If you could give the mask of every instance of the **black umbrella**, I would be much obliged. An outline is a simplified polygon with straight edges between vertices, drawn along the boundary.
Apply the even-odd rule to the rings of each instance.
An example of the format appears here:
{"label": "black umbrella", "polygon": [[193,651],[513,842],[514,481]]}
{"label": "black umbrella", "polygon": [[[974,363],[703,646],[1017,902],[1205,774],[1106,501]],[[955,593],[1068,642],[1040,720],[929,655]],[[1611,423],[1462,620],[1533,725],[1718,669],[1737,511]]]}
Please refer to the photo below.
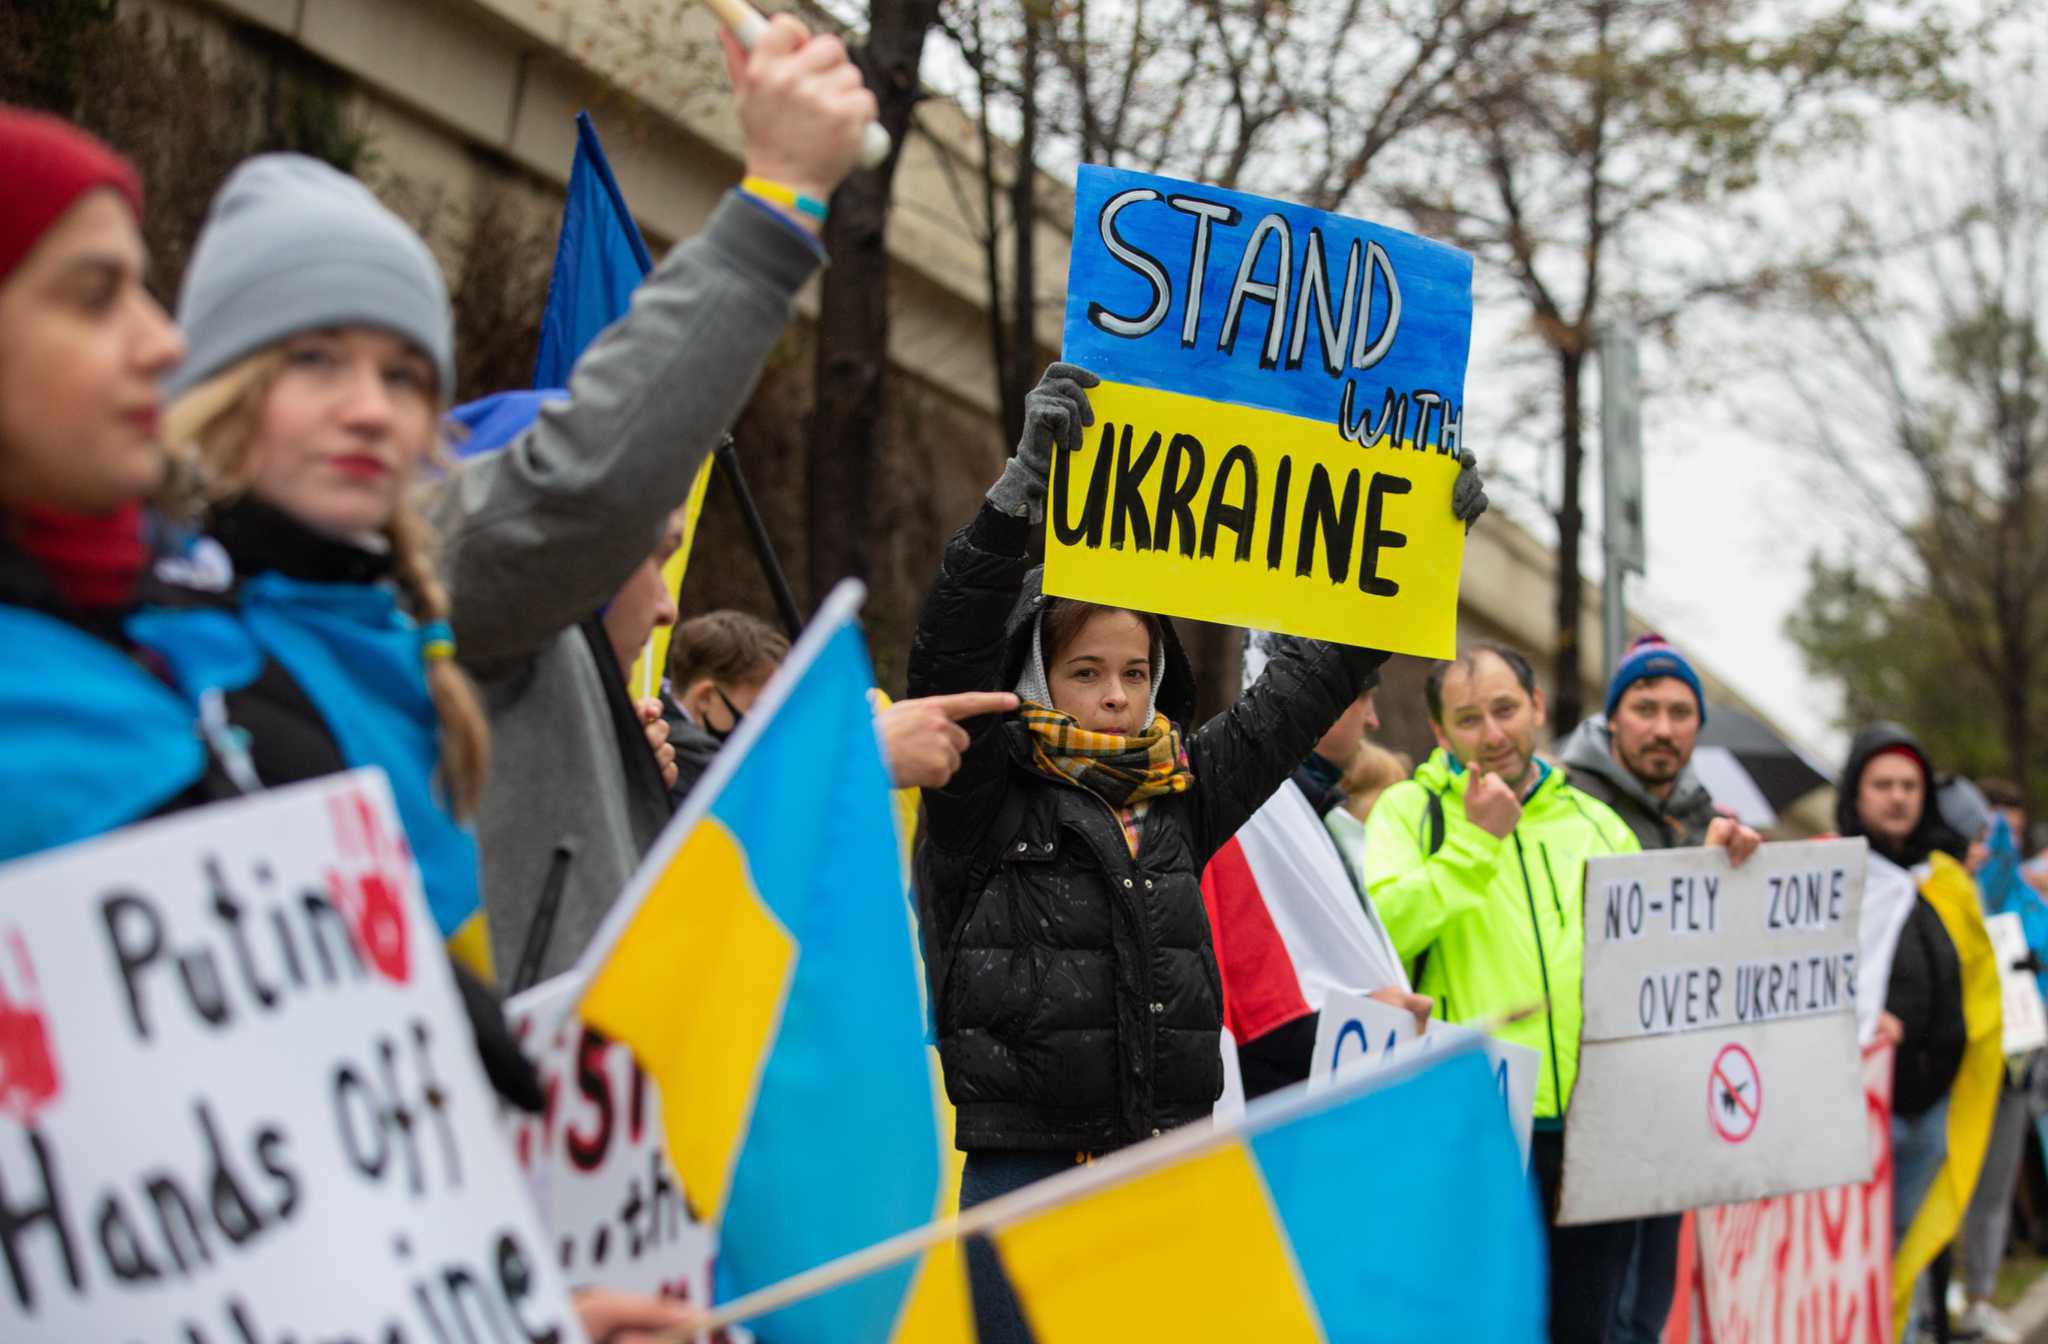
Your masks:
{"label": "black umbrella", "polygon": [[1713,705],[1697,739],[1699,748],[1717,747],[1726,751],[1747,773],[1770,806],[1781,813],[1814,789],[1833,783],[1831,774],[1755,716],[1725,705]]}

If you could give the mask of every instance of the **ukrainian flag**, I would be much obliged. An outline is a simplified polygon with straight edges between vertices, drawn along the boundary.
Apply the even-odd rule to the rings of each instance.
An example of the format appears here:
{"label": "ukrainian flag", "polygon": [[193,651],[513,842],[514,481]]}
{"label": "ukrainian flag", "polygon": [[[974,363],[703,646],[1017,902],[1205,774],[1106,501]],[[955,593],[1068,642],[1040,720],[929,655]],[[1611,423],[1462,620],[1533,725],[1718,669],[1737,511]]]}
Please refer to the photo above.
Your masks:
{"label": "ukrainian flag", "polygon": [[[720,1225],[715,1297],[726,1301],[929,1221],[940,1211],[942,1167],[937,1089],[924,1042],[912,923],[886,776],[867,695],[874,675],[854,617],[863,592],[845,582],[827,602],[653,852],[588,954],[582,1019],[632,1049],[660,1086],[669,1152],[697,1214]],[[903,1266],[761,1319],[756,1332],[778,1344],[905,1337],[944,1338],[964,1317],[964,1287],[955,1261]]]}
{"label": "ukrainian flag", "polygon": [[[614,175],[590,116],[581,110],[576,116],[577,136],[554,265],[541,322],[533,386],[542,390],[566,387],[575,363],[603,330],[626,315],[634,292],[653,267],[652,259]],[[714,459],[707,455],[688,492],[681,545],[662,569],[663,584],[672,595],[681,592]],[[671,632],[657,627],[627,679],[642,697],[652,697],[660,683]]]}
{"label": "ukrainian flag", "polygon": [[1965,869],[1950,856],[1936,852],[1918,891],[1938,913],[1957,953],[1961,972],[1967,1048],[1949,1092],[1944,1161],[1895,1253],[1893,1276],[1894,1336],[1903,1339],[1915,1282],[1959,1230],[1982,1168],[2004,1072],[2002,1048],[2002,998],[1995,953],[1986,930],[1977,887]]}
{"label": "ukrainian flag", "polygon": [[[1547,1297],[1544,1235],[1534,1196],[1484,1054],[1469,1048],[1419,1064],[1392,1083],[1378,1080],[1311,1097],[1292,1093],[1253,1105],[1240,1130],[1221,1133],[1185,1157],[997,1227],[994,1241],[1039,1344],[1153,1340],[1198,1344],[1448,1340],[1536,1344],[1545,1337]],[[1098,1177],[1086,1171],[1059,1178],[1079,1188]],[[1140,1148],[1129,1165],[1146,1165]]]}

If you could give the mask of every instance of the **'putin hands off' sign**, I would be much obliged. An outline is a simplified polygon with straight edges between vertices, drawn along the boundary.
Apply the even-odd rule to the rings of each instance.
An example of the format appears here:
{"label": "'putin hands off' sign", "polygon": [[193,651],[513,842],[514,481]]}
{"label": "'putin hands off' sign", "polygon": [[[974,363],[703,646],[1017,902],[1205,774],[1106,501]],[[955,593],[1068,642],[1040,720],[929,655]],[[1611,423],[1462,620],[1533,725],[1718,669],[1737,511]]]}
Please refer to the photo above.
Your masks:
{"label": "'putin hands off' sign", "polygon": [[382,772],[359,771],[158,822],[0,868],[0,1338],[10,1343],[100,1341],[261,1344],[307,1341],[503,1344],[584,1339],[496,1120],[496,1107]]}
{"label": "'putin hands off' sign", "polygon": [[1045,590],[1090,601],[1435,657],[1452,656],[1464,531],[1449,509],[1463,437],[1463,388],[1471,326],[1471,258],[1458,250],[1378,225],[1268,199],[1135,172],[1083,165],[1078,176],[1063,355],[1104,379],[1089,394],[1096,420],[1077,452],[1056,452],[1048,504]]}
{"label": "'putin hands off' sign", "polygon": [[1580,1224],[1660,1214],[1864,1181],[1872,1170],[1855,1017],[1859,918],[1867,853],[1865,840],[1765,844],[1743,867],[1732,868],[1723,848],[1669,850],[1589,859],[1585,872],[1584,1016],[1578,1077],[1567,1113],[1559,1223]]}

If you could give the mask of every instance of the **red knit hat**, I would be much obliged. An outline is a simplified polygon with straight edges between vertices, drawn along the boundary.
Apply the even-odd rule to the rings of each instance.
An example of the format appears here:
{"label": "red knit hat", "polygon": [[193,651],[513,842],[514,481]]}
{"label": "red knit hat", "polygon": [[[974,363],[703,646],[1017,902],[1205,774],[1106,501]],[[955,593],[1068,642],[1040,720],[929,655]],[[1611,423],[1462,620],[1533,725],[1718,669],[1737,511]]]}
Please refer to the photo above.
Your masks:
{"label": "red knit hat", "polygon": [[141,180],[131,164],[95,137],[53,116],[0,104],[0,183],[5,183],[6,207],[0,210],[0,281],[4,281],[48,230],[82,194],[96,187],[111,186],[121,194],[139,219],[142,211]]}

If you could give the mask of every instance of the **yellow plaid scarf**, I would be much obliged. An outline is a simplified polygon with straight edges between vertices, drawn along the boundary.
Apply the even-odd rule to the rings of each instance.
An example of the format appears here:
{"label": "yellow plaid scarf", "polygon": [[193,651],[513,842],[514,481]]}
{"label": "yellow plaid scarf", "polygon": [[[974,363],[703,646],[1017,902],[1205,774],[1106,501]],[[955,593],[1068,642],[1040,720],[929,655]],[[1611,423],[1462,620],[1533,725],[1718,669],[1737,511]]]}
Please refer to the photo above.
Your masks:
{"label": "yellow plaid scarf", "polygon": [[1047,773],[1067,780],[1097,795],[1118,814],[1132,856],[1137,854],[1140,824],[1151,799],[1186,791],[1193,781],[1179,733],[1165,715],[1155,715],[1150,731],[1135,737],[1084,730],[1072,715],[1026,701],[1018,715],[1035,738],[1035,762]]}

